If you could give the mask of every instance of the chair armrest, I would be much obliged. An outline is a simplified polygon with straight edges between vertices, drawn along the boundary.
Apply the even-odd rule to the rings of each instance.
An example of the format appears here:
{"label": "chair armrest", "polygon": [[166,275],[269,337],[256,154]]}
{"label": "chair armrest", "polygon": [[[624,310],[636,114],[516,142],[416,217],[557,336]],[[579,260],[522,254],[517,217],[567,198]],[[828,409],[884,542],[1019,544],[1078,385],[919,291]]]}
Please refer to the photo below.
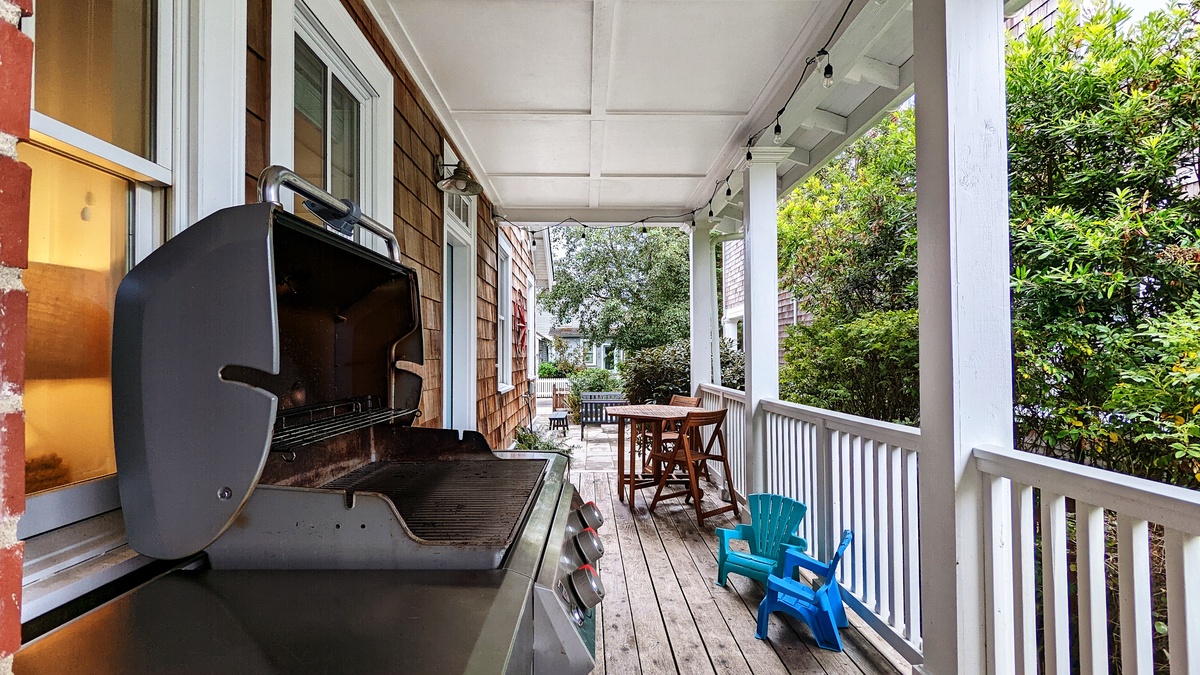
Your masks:
{"label": "chair armrest", "polygon": [[788,548],[798,550],[802,552],[807,551],[808,547],[808,543],[805,538],[794,535],[789,535],[788,539],[782,543],[781,548]]}
{"label": "chair armrest", "polygon": [[793,578],[796,567],[800,567],[817,574],[823,578],[827,577],[829,572],[828,564],[822,563],[800,551],[790,547],[784,550],[784,560],[783,577],[789,579]]}
{"label": "chair armrest", "polygon": [[735,540],[749,540],[750,535],[753,531],[751,526],[747,524],[738,524],[735,529],[719,528],[715,529],[721,541],[722,546],[728,546],[730,541]]}

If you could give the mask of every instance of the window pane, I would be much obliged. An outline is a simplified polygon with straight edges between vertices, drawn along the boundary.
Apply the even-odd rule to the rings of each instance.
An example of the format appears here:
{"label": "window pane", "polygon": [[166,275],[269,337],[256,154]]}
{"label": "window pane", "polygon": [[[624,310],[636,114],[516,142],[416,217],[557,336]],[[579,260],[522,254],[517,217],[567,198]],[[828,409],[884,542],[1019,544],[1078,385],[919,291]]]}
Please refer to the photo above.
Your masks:
{"label": "window pane", "polygon": [[23,278],[29,297],[24,405],[26,410],[26,492],[31,492],[114,473],[110,365],[112,313],[116,289],[125,272],[130,182],[31,145],[21,144],[18,157],[33,168],[29,241],[29,267]]}
{"label": "window pane", "polygon": [[360,102],[334,77],[332,91],[331,134],[331,178],[330,191],[337,197],[360,201],[359,187],[360,109]]}
{"label": "window pane", "polygon": [[[295,113],[294,170],[298,175],[316,185],[326,188],[325,155],[326,67],[309,47],[297,36],[295,43]],[[302,206],[303,198],[297,196],[295,213],[316,222],[315,218]]]}
{"label": "window pane", "polygon": [[70,2],[57,0],[38,3],[35,21],[35,109],[47,115],[143,157],[153,160],[152,129],[154,98],[154,73],[155,31],[151,0],[91,0]]}

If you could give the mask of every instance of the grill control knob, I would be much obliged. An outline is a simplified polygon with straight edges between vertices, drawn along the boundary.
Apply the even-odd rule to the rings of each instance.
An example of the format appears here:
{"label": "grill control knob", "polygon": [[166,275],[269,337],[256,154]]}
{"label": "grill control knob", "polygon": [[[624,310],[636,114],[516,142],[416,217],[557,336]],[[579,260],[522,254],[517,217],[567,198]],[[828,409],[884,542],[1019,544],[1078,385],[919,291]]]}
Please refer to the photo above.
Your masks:
{"label": "grill control knob", "polygon": [[597,606],[603,598],[605,593],[604,588],[599,576],[591,565],[586,564],[571,573],[571,585],[579,604],[586,610]]}
{"label": "grill control knob", "polygon": [[603,555],[604,551],[602,542],[593,528],[589,527],[578,534],[575,538],[575,542],[578,549],[586,562],[591,563],[596,561]]}
{"label": "grill control knob", "polygon": [[578,510],[579,515],[586,526],[593,529],[597,529],[604,524],[604,519],[601,512],[594,501],[589,501],[581,506]]}

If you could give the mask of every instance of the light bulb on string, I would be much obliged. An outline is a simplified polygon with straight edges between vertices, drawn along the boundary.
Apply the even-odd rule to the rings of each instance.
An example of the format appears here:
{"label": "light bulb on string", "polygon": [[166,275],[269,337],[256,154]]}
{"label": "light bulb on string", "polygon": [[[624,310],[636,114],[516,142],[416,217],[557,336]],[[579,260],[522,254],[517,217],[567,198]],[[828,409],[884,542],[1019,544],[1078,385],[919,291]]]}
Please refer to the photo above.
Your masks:
{"label": "light bulb on string", "polygon": [[725,193],[726,197],[732,197],[732,191],[731,186],[727,185],[727,187]]}
{"label": "light bulb on string", "polygon": [[643,226],[641,229],[641,234],[645,235],[646,233],[647,235],[648,231],[647,227]]}
{"label": "light bulb on string", "polygon": [[714,214],[712,208],[710,207],[708,211],[708,217],[711,218],[715,215]]}
{"label": "light bulb on string", "polygon": [[783,141],[781,125],[777,118],[774,128],[773,141],[775,145],[780,145]]}

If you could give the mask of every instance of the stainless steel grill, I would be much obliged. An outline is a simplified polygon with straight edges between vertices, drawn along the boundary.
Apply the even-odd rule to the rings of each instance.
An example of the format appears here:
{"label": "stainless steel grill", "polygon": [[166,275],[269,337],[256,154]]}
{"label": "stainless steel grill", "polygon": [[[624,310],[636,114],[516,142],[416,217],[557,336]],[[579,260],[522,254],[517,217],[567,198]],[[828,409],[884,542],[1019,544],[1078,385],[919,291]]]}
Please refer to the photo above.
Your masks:
{"label": "stainless steel grill", "polygon": [[[388,240],[388,258],[281,209],[278,188],[288,185],[352,225],[359,211],[276,166],[259,177],[264,202],[217,211],[171,239],[130,271],[117,292],[113,345],[114,434],[123,514],[130,545],[141,554],[170,560],[192,558],[201,573],[173,572],[115,600],[106,610],[47,636],[34,657],[49,672],[68,672],[87,662],[89,672],[277,672],[327,672],[330,654],[348,654],[344,672],[584,674],[593,667],[594,608],[604,594],[593,564],[603,552],[593,528],[602,522],[594,505],[585,505],[567,479],[568,458],[554,453],[494,452],[481,433],[413,427],[421,403],[424,345],[417,274],[401,264],[396,237],[371,220],[358,221]],[[101,658],[79,651],[84,644],[110,644],[117,633],[123,638]],[[338,599],[335,607],[315,600],[323,594]],[[148,625],[131,631],[127,616]]]}
{"label": "stainless steel grill", "polygon": [[546,470],[546,460],[474,460],[446,462],[373,462],[322,487],[328,489],[382,493],[392,502],[410,530],[417,536],[429,541],[469,543],[490,546],[508,546],[529,509]]}

